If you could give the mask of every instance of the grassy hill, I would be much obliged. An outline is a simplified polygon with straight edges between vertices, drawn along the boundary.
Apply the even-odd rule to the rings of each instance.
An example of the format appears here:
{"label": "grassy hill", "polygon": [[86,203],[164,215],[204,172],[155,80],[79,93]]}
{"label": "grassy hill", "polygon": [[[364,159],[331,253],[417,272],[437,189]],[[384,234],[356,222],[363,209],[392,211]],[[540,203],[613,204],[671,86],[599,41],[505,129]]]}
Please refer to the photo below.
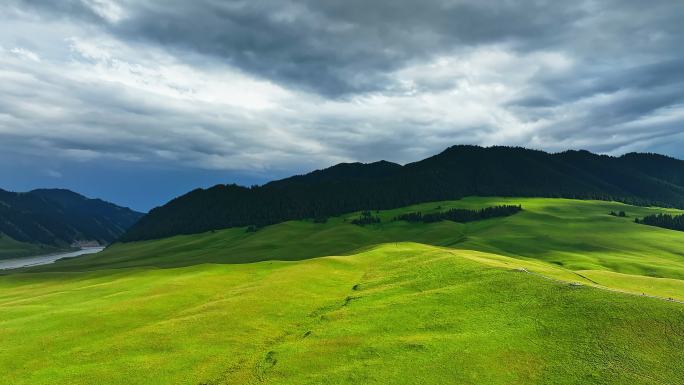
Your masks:
{"label": "grassy hill", "polygon": [[[656,212],[679,212],[675,210],[638,207],[612,202],[540,198],[498,198],[472,197],[461,200],[427,203],[376,213],[383,220],[380,224],[361,227],[349,223],[358,213],[331,218],[323,224],[306,221],[291,221],[266,227],[254,233],[246,232],[244,228],[234,228],[157,240],[115,244],[100,254],[86,256],[36,268],[31,271],[62,271],[145,266],[175,267],[206,263],[242,263],[269,260],[298,260],[328,255],[350,254],[376,244],[408,241],[453,248],[475,250],[531,261],[542,261],[571,271],[576,280],[634,292],[684,299],[684,233],[636,224],[632,219]],[[453,208],[480,208],[501,204],[521,204],[524,210],[513,216],[463,224],[446,221],[427,224],[392,221],[398,214],[417,211],[428,212]],[[611,217],[610,211],[626,210],[628,218]]]}
{"label": "grassy hill", "polygon": [[684,382],[684,306],[677,303],[563,283],[513,269],[492,266],[518,260],[474,251],[453,250],[411,243],[391,243],[343,257],[326,257],[293,262],[277,261],[224,265],[210,264],[164,269],[141,268],[62,274],[17,274],[0,278],[0,368],[7,384],[92,384],[106,379],[107,384],[446,384],[672,384]]}
{"label": "grassy hill", "polygon": [[[325,223],[290,221],[251,232],[236,228],[150,241],[115,244],[104,252],[0,276],[0,371],[10,384],[89,384],[105,380],[109,384],[444,384],[671,384],[684,383],[684,304],[674,300],[684,300],[684,233],[633,223],[634,217],[671,210],[628,206],[620,203],[533,198],[469,198],[461,200],[429,203],[375,213],[383,222],[363,227],[349,223],[358,213],[331,218]],[[401,213],[491,206],[499,204],[522,204],[523,211],[515,215],[464,224],[450,222],[412,223],[391,220]],[[625,219],[608,214],[621,209],[628,213]]]}
{"label": "grassy hill", "polygon": [[643,206],[684,207],[684,161],[655,154],[630,154],[620,157],[593,154],[587,151],[568,151],[554,154],[522,148],[501,147],[453,146],[434,156],[403,166],[383,161],[368,164],[358,163],[342,163],[326,169],[270,182],[261,186],[218,185],[208,189],[196,189],[152,210],[123,235],[122,240],[134,241],[167,237],[182,234],[194,234],[210,230],[253,225],[267,225],[292,220],[334,216],[358,210],[396,208],[418,203],[462,198],[468,196],[504,196],[557,197],[617,201]]}
{"label": "grassy hill", "polygon": [[33,255],[49,253],[60,250],[57,248],[52,246],[20,242],[13,239],[4,234],[0,233],[0,259],[14,258],[18,258]]}

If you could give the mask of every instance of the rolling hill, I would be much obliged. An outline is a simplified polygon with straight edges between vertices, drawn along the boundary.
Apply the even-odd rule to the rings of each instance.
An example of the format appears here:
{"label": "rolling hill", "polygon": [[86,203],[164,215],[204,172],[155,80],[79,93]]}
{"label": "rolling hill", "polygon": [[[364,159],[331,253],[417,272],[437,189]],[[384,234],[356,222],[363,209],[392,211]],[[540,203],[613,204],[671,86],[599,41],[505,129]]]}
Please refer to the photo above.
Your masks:
{"label": "rolling hill", "polygon": [[125,233],[121,239],[127,241],[162,238],[180,234],[191,234],[216,229],[250,225],[262,226],[296,219],[328,217],[363,209],[390,209],[423,202],[457,199],[467,196],[503,196],[556,197],[618,201],[632,204],[684,208],[684,161],[655,154],[630,154],[620,157],[598,155],[585,151],[569,151],[555,154],[520,148],[500,147],[454,146],[435,156],[402,166],[388,162],[339,164],[330,168],[249,188],[236,185],[218,185],[208,189],[197,189],[156,208]]}
{"label": "rolling hill", "polygon": [[[65,272],[134,268],[173,268],[207,263],[240,264],[274,260],[296,261],[328,255],[347,255],[380,244],[399,242],[414,242],[441,247],[478,251],[543,264],[528,267],[532,269],[550,266],[567,274],[558,278],[622,290],[684,300],[684,233],[634,223],[634,218],[662,212],[680,213],[680,210],[640,207],[611,202],[540,198],[469,197],[456,201],[430,202],[374,213],[382,222],[366,226],[352,225],[351,220],[358,217],[358,212],[330,218],[324,223],[307,220],[290,221],[265,227],[255,232],[247,232],[244,227],[205,232],[201,234],[181,235],[163,239],[113,244],[100,254],[59,261],[55,264],[33,267],[28,272]],[[394,219],[402,214],[417,211],[428,213],[457,208],[474,209],[505,204],[521,205],[524,210],[512,216],[465,223],[446,221],[431,223],[411,223]],[[627,216],[623,218],[609,215],[611,211],[625,211]]]}
{"label": "rolling hill", "polygon": [[0,231],[7,240],[3,243],[6,247],[0,247],[0,256],[14,257],[67,247],[76,241],[95,241],[102,244],[108,244],[114,241],[142,216],[142,214],[98,199],[90,199],[68,190],[56,189],[41,189],[23,193],[19,193],[0,190]]}
{"label": "rolling hill", "polygon": [[[0,370],[8,384],[90,384],[106,378],[108,384],[448,384],[676,384],[684,382],[684,304],[684,266],[684,233],[634,223],[633,217],[679,210],[639,207],[613,202],[539,198],[473,197],[455,201],[432,202],[372,213],[382,221],[363,227],[351,223],[357,212],[329,218],[324,224],[308,220],[288,221],[248,232],[242,227],[163,239],[114,244],[101,253],[0,275]],[[466,223],[445,222],[419,223],[393,220],[400,214],[419,211],[427,213],[456,208],[480,208],[502,204],[521,204],[524,210],[514,215]],[[609,212],[623,209],[628,217],[609,216]]]}
{"label": "rolling hill", "polygon": [[[650,154],[631,154],[617,158],[578,152],[553,154],[514,148],[455,147],[424,161],[403,166],[390,163],[344,164],[252,188],[222,186],[190,192],[145,216],[125,237],[100,253],[60,260],[52,264],[0,272],[0,371],[10,384],[90,384],[105,379],[108,384],[226,385],[231,384],[612,384],[647,385],[684,383],[684,232],[643,225],[634,220],[659,213],[680,214],[681,161]],[[73,213],[107,215],[107,207],[82,209],[81,201],[67,192],[35,191],[32,199]],[[516,208],[499,216],[481,216],[465,222],[433,219],[456,217],[446,214],[494,207]],[[24,243],[5,237],[0,243],[18,248]],[[505,188],[504,196],[481,196]],[[430,221],[405,220],[428,217]],[[666,207],[646,206],[658,202]]]}

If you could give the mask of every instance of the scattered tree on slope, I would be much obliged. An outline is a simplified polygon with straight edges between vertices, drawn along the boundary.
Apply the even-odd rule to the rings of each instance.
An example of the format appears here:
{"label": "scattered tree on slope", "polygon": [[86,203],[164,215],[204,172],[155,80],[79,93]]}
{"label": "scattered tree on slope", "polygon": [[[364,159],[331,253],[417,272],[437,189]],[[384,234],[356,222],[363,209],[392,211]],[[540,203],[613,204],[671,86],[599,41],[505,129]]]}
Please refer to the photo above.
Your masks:
{"label": "scattered tree on slope", "polygon": [[446,220],[455,222],[464,223],[498,217],[503,217],[512,215],[522,210],[521,205],[502,205],[498,206],[489,207],[477,210],[461,209],[452,209],[444,212],[430,213],[413,212],[400,215],[395,218],[395,220],[401,220],[411,222],[421,222],[428,223]]}
{"label": "scattered tree on slope", "polygon": [[521,148],[501,147],[454,146],[435,156],[403,166],[385,161],[368,164],[356,163],[340,164],[327,169],[271,182],[261,186],[218,185],[208,189],[198,189],[153,210],[125,234],[124,241],[160,238],[180,234],[198,233],[214,229],[252,225],[262,226],[291,220],[334,216],[367,209],[391,209],[424,202],[459,199],[468,196],[484,196],[555,197],[620,201],[629,204],[684,208],[684,161],[650,154],[632,154],[620,158],[594,154],[584,151],[570,151],[554,154]]}
{"label": "scattered tree on slope", "polygon": [[684,231],[684,215],[678,215],[674,216],[669,214],[656,214],[647,216],[640,220],[639,218],[635,218],[635,222],[638,223],[653,226],[675,230],[680,231]]}

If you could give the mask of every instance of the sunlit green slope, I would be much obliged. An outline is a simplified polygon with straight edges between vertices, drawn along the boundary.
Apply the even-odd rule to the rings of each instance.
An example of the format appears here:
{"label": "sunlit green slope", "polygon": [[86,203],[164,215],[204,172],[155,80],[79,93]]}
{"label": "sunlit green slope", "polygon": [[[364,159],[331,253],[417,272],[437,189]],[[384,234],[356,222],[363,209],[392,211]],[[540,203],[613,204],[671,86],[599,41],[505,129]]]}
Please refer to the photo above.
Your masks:
{"label": "sunlit green slope", "polygon": [[[249,232],[239,228],[151,241],[113,245],[103,253],[0,275],[0,371],[6,384],[388,384],[684,384],[684,252],[684,233],[635,224],[633,217],[666,210],[628,206],[616,203],[555,199],[471,198],[458,201],[428,203],[379,213],[381,224],[362,227],[349,223],[358,213],[330,219],[324,224],[296,220]],[[458,207],[479,208],[501,204],[521,204],[525,210],[513,216],[463,224],[448,222],[421,224],[392,221],[398,214],[415,211],[427,212]],[[608,212],[626,210],[628,218],[612,217]]]}
{"label": "sunlit green slope", "polygon": [[[429,203],[377,213],[383,220],[381,224],[362,227],[350,224],[348,220],[358,217],[358,213],[330,219],[324,225],[307,221],[293,221],[266,227],[254,233],[245,232],[245,228],[236,228],[194,235],[180,236],[159,240],[114,245],[100,254],[65,261],[36,270],[61,271],[142,266],[172,267],[206,263],[242,263],[266,260],[298,260],[327,255],[347,254],[379,243],[409,241],[461,249],[483,251],[528,260],[546,262],[569,270],[577,281],[596,284],[631,292],[684,299],[684,233],[636,224],[633,217],[666,210],[629,206],[618,203],[540,198],[469,198],[457,201]],[[420,224],[391,220],[400,213],[416,211],[428,212],[458,207],[480,208],[499,204],[521,204],[524,210],[513,216],[463,224],[445,221],[431,224]],[[609,215],[610,211],[627,211],[628,218],[620,218]]]}
{"label": "sunlit green slope", "polygon": [[[247,264],[210,264],[160,269],[146,267],[66,273],[12,274],[0,277],[0,370],[5,384],[23,384],[299,384],[678,384],[684,381],[684,306],[678,303],[565,283],[522,271],[540,264],[481,252],[441,248],[411,243],[390,243],[348,256],[318,258],[292,262],[269,261]],[[555,264],[543,264],[543,275],[573,278],[571,273]]]}

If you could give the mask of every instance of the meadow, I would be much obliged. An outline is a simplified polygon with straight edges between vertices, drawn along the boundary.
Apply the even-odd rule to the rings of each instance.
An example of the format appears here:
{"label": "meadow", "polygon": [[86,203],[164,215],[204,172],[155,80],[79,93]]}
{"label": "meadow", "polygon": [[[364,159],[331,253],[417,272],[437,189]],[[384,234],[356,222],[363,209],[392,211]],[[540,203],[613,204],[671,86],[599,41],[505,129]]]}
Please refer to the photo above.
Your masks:
{"label": "meadow", "polygon": [[[414,242],[457,249],[482,251],[533,263],[532,270],[552,265],[562,268],[571,280],[639,293],[684,300],[684,233],[634,223],[634,218],[660,212],[680,213],[679,210],[638,207],[613,202],[539,198],[492,198],[473,197],[460,200],[427,203],[374,213],[383,221],[378,225],[356,226],[349,223],[359,216],[358,212],[328,219],[325,224],[311,221],[291,221],[263,228],[256,232],[246,232],[244,228],[234,228],[148,241],[115,244],[102,253],[32,269],[32,271],[75,271],[149,266],[163,268],[195,265],[201,263],[247,263],[268,260],[300,260],[323,256],[352,254],[374,245],[395,242]],[[420,211],[426,213],[454,208],[480,208],[504,204],[522,205],[523,211],[512,216],[462,224],[448,221],[433,223],[411,223],[392,220],[403,213]],[[624,218],[610,216],[609,212],[624,210],[628,215]]]}
{"label": "meadow", "polygon": [[[113,245],[104,252],[0,276],[0,369],[5,383],[20,384],[367,384],[684,384],[684,305],[675,300],[684,300],[684,233],[636,224],[633,217],[671,210],[627,206],[620,203],[532,198],[469,198],[458,201],[436,202],[376,213],[383,222],[363,227],[349,224],[358,212],[330,219],[325,223],[291,221],[250,232],[237,228],[149,241]],[[392,221],[399,213],[493,206],[497,204],[521,204],[524,211],[512,216],[462,224],[449,222],[423,224]],[[613,217],[608,212],[626,210],[628,218]]]}
{"label": "meadow", "polygon": [[35,255],[52,253],[60,251],[61,249],[51,246],[43,245],[39,245],[17,241],[1,233],[0,234],[0,259],[5,259],[18,258]]}

